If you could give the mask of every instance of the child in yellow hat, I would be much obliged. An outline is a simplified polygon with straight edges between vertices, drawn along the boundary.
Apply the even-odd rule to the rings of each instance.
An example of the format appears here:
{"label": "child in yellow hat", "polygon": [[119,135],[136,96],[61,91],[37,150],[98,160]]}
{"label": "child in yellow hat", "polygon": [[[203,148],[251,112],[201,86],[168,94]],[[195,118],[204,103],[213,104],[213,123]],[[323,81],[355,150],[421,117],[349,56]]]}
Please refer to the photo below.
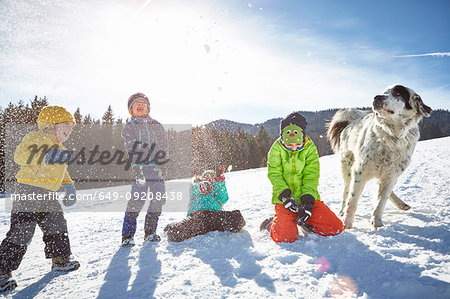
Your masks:
{"label": "child in yellow hat", "polygon": [[24,136],[21,142],[15,150],[14,161],[21,166],[16,176],[18,184],[14,193],[18,195],[27,194],[27,200],[14,200],[11,213],[11,227],[0,246],[0,293],[9,290],[14,289],[17,285],[15,280],[11,279],[11,271],[16,270],[20,264],[34,233],[37,224],[43,232],[43,238],[45,245],[45,256],[52,259],[52,270],[66,272],[78,269],[80,265],[78,261],[70,260],[71,253],[66,220],[61,207],[54,193],[64,186],[66,193],[64,204],[70,205],[75,202],[76,191],[67,169],[71,154],[62,144],[70,135],[75,122],[73,115],[64,108],[59,106],[47,106],[40,112],[37,122],[39,129]]}

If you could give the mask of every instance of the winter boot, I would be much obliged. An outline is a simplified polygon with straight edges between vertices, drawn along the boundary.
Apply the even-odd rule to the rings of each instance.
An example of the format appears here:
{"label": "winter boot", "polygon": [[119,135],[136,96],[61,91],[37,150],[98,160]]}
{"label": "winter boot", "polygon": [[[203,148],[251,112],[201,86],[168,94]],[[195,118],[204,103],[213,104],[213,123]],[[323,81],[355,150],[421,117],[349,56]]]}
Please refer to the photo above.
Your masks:
{"label": "winter boot", "polygon": [[155,233],[157,232],[149,233],[146,232],[144,237],[144,241],[145,243],[148,242],[159,242],[161,240],[160,236]]}
{"label": "winter boot", "polygon": [[3,274],[4,273],[0,274],[0,294],[14,289],[17,287],[17,284],[15,280],[13,279],[11,279],[11,273],[7,273]]}
{"label": "winter boot", "polygon": [[312,225],[307,224],[303,224],[298,226],[301,228],[301,232],[302,232],[304,236],[308,236],[308,233],[314,233],[314,229]]}
{"label": "winter boot", "polygon": [[76,270],[80,267],[80,263],[77,261],[73,260],[69,257],[58,257],[56,258],[52,258],[52,270],[60,272],[68,272]]}
{"label": "winter boot", "polygon": [[261,223],[260,227],[260,231],[261,231],[265,230],[270,231],[270,227],[273,221],[273,217],[271,217],[266,219]]}
{"label": "winter boot", "polygon": [[122,242],[121,246],[124,247],[131,247],[135,245],[134,239],[134,235],[124,235],[126,234],[122,235]]}

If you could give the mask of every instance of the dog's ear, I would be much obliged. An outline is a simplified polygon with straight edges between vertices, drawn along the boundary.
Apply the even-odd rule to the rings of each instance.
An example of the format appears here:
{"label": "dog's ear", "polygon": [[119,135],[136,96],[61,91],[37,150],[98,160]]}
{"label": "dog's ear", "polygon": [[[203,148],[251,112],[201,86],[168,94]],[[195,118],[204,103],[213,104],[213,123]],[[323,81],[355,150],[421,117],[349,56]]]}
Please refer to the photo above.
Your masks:
{"label": "dog's ear", "polygon": [[417,113],[422,115],[426,117],[429,117],[432,111],[432,109],[428,106],[424,104],[420,96],[416,94],[413,98],[415,102],[416,108]]}

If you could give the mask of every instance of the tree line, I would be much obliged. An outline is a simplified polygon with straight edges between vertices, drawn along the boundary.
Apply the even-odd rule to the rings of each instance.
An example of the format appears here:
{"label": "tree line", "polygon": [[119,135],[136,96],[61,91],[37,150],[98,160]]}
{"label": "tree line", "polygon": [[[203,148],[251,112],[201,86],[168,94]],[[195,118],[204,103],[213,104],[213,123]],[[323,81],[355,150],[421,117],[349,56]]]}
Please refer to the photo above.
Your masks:
{"label": "tree line", "polygon": [[[221,126],[208,124],[183,130],[167,130],[170,163],[164,167],[165,179],[185,178],[194,175],[199,175],[204,169],[218,169],[232,165],[233,170],[241,170],[265,167],[267,162],[267,153],[279,134],[279,119],[273,119],[261,124],[252,126],[248,125],[244,130],[239,123],[234,123],[233,129],[229,129],[225,120]],[[124,125],[128,120],[116,118],[110,104],[101,118],[97,120],[89,114],[83,115],[78,107],[73,113],[76,123],[72,135],[64,144],[69,150],[86,149],[86,154],[97,146],[98,152],[110,150],[125,152],[121,132]],[[5,191],[5,178],[6,170],[10,173],[15,173],[19,167],[13,163],[5,164],[5,152],[9,148],[9,156],[13,156],[13,150],[24,134],[10,134],[6,136],[7,127],[24,124],[35,125],[40,111],[46,106],[50,104],[46,97],[40,98],[36,97],[27,104],[20,100],[17,104],[10,103],[4,108],[0,107],[0,172],[2,176],[0,182],[0,194]],[[74,163],[69,166],[69,172],[79,188],[92,188],[107,187],[122,184],[129,184],[131,177],[131,171],[113,164],[80,164]],[[329,143],[325,136],[325,123],[331,119],[337,109],[330,109],[316,112],[302,112],[308,120],[307,135],[311,137],[317,147],[320,156],[332,154]],[[445,110],[434,110],[430,118],[424,118],[420,124],[421,140],[446,136],[450,136],[450,113]],[[6,164],[10,168],[5,170]]]}
{"label": "tree line", "polygon": [[[170,129],[166,130],[169,147],[168,153],[170,162],[162,168],[166,179],[185,178],[194,175],[199,175],[204,169],[218,169],[232,165],[234,170],[240,170],[265,166],[267,152],[275,139],[268,134],[262,126],[256,135],[249,134],[240,129],[236,131],[224,130],[219,132],[204,126],[198,126],[184,130],[176,130]],[[76,124],[70,137],[64,144],[66,148],[76,153],[76,158],[88,160],[89,156],[94,157],[91,161],[95,161],[103,151],[114,151],[125,152],[124,146],[121,134],[125,122],[120,118],[116,118],[110,105],[100,119],[96,119],[89,114],[83,116],[79,108],[73,113]],[[13,162],[14,150],[26,133],[38,129],[36,125],[38,116],[42,108],[51,104],[46,98],[40,98],[36,97],[27,104],[21,101],[16,104],[11,103],[5,108],[0,107],[0,172],[2,176],[0,183],[0,193],[5,192],[5,179],[11,181],[20,167]],[[69,166],[69,173],[79,189],[107,187],[123,184],[129,184],[131,179],[131,171],[115,164],[85,163],[79,164],[75,159]],[[94,150],[97,154],[93,155]]]}

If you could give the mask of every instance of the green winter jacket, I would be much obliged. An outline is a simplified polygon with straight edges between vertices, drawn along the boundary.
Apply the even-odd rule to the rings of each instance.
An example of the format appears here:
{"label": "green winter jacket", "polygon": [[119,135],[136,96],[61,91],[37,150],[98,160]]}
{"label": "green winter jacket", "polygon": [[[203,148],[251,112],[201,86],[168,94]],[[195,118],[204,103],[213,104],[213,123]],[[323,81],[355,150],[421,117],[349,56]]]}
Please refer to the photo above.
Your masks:
{"label": "green winter jacket", "polygon": [[277,198],[283,190],[290,189],[292,193],[292,197],[301,205],[300,196],[307,194],[312,195],[316,200],[320,200],[320,196],[317,189],[319,181],[319,175],[320,171],[319,158],[316,146],[310,138],[306,135],[305,140],[305,144],[303,148],[297,151],[291,151],[283,146],[279,137],[274,143],[269,151],[267,160],[268,170],[268,177],[273,187],[272,204],[283,203]]}

